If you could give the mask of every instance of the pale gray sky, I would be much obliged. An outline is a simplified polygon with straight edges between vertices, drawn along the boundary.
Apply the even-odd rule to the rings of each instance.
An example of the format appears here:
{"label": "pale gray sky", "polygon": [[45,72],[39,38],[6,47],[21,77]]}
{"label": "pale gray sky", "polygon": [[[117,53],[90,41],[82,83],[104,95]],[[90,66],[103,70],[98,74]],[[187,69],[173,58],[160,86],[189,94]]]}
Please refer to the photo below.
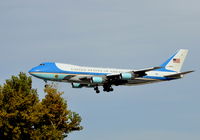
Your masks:
{"label": "pale gray sky", "polygon": [[[82,123],[84,130],[70,134],[69,140],[85,140],[89,139],[102,140],[115,140],[130,139],[145,140],[149,139],[160,140],[178,140],[176,139],[186,140],[191,139],[196,140],[200,140],[200,112],[199,108],[200,104],[199,83],[200,74],[199,70],[200,34],[200,1],[196,0],[142,0],[138,1],[134,0],[62,0],[58,1],[48,0],[35,0],[33,1],[21,0],[15,1],[0,1],[0,31],[1,65],[0,82],[2,83],[12,75],[16,75],[21,71],[26,72],[31,68],[42,62],[50,61],[68,63],[80,65],[104,67],[129,68],[135,69],[159,65],[180,48],[185,48],[191,50],[185,64],[183,70],[196,70],[196,72],[189,75],[181,80],[149,85],[133,87],[116,87],[114,92],[110,94],[104,93],[96,95],[92,89],[72,89],[70,84],[63,83],[59,84],[60,89],[66,93],[62,96],[68,100],[69,107],[80,114],[83,119]],[[45,96],[42,90],[44,85],[43,81],[33,78],[33,86],[39,90],[40,99]]]}

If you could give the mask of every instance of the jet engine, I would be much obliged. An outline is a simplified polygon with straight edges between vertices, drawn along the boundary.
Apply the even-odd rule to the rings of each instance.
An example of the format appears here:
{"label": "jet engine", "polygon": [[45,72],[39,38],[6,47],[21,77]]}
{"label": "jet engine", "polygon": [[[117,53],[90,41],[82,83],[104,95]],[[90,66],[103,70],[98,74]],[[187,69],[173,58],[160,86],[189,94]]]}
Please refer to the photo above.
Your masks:
{"label": "jet engine", "polygon": [[135,74],[133,73],[121,73],[120,75],[120,79],[125,80],[130,80],[135,78]]}
{"label": "jet engine", "polygon": [[84,84],[76,83],[72,83],[72,88],[80,88],[84,87],[89,88],[93,88],[95,86],[88,84]]}
{"label": "jet engine", "polygon": [[99,84],[104,82],[106,80],[102,77],[92,77],[91,79],[91,83],[94,83]]}
{"label": "jet engine", "polygon": [[79,83],[72,83],[72,88],[82,88],[84,86]]}

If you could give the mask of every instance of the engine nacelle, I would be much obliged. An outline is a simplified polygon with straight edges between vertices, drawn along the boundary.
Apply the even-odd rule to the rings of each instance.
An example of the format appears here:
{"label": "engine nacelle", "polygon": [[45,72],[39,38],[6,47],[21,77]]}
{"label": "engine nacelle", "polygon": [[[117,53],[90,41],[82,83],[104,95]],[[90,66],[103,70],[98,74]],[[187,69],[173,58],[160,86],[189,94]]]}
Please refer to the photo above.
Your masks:
{"label": "engine nacelle", "polygon": [[91,79],[91,83],[94,83],[99,84],[104,82],[104,78],[102,77],[92,77]]}
{"label": "engine nacelle", "polygon": [[121,73],[120,76],[121,79],[124,80],[130,80],[135,78],[135,77],[134,73]]}
{"label": "engine nacelle", "polygon": [[79,83],[72,83],[72,88],[82,88],[83,86]]}

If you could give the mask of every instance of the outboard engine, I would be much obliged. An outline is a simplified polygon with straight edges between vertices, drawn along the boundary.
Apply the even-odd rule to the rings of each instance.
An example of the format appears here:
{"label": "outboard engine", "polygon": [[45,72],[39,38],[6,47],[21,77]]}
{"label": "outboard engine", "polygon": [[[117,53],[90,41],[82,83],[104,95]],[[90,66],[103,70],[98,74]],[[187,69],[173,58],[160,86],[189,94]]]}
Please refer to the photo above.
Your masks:
{"label": "outboard engine", "polygon": [[121,73],[120,75],[120,79],[123,80],[130,80],[135,78],[135,74],[133,73]]}
{"label": "outboard engine", "polygon": [[92,77],[90,81],[92,82],[90,83],[100,84],[104,82],[106,80],[102,77]]}

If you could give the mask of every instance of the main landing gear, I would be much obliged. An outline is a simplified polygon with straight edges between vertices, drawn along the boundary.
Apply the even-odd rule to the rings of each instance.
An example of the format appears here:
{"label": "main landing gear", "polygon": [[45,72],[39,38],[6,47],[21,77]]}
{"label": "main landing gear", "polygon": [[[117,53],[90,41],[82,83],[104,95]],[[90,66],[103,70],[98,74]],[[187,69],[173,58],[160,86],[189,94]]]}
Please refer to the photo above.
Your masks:
{"label": "main landing gear", "polygon": [[[104,85],[103,88],[104,93],[105,92],[110,92],[115,90],[109,85]],[[97,86],[95,86],[94,89],[98,95],[99,92],[100,93],[99,87]]]}
{"label": "main landing gear", "polygon": [[110,86],[112,85],[104,85],[103,87],[103,91],[110,92],[115,90]]}
{"label": "main landing gear", "polygon": [[96,87],[95,85],[94,89],[98,95],[99,92],[100,94],[100,91],[97,85]]}

